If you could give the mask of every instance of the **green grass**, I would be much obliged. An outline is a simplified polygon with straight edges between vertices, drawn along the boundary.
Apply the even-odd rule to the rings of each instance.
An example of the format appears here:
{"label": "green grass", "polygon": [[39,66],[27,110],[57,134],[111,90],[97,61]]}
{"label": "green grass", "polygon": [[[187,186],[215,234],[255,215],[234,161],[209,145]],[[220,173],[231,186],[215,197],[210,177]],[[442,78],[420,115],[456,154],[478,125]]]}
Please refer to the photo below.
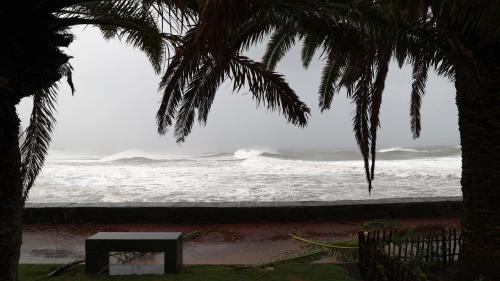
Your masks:
{"label": "green grass", "polygon": [[356,281],[358,280],[348,274],[346,270],[338,266],[330,264],[285,263],[273,266],[272,270],[258,267],[241,268],[229,266],[210,265],[190,266],[185,266],[181,273],[168,275],[102,276],[93,276],[85,275],[83,266],[76,266],[55,277],[47,278],[46,275],[57,268],[57,265],[20,265],[19,273],[20,275],[20,281],[46,281],[50,280],[57,281],[63,280],[74,281],[112,280],[121,281],[157,281],[161,280],[170,281],[259,281],[320,281],[324,280],[347,281]]}

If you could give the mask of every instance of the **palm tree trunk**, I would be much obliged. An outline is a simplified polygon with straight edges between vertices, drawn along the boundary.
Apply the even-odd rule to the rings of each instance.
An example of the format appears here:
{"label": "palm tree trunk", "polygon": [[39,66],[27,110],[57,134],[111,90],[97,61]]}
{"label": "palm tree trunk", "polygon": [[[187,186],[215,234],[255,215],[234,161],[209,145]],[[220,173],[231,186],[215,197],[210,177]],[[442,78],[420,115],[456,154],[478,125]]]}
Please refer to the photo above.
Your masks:
{"label": "palm tree trunk", "polygon": [[13,94],[9,92],[2,92],[0,88],[0,281],[17,281],[17,268],[20,256],[22,212],[23,207],[22,194],[22,181],[20,167],[21,160],[20,156],[18,134],[19,136],[19,119],[16,112],[16,107],[17,101],[12,98]]}
{"label": "palm tree trunk", "polygon": [[462,177],[461,181],[463,196],[463,206],[462,223],[464,239],[460,259],[459,279],[469,281],[474,280],[482,275],[487,280],[500,280],[500,55],[500,46],[486,46],[477,51],[480,82],[477,88],[470,88],[474,83],[458,75],[455,83],[457,92],[456,98],[459,114],[459,124],[462,152]]}

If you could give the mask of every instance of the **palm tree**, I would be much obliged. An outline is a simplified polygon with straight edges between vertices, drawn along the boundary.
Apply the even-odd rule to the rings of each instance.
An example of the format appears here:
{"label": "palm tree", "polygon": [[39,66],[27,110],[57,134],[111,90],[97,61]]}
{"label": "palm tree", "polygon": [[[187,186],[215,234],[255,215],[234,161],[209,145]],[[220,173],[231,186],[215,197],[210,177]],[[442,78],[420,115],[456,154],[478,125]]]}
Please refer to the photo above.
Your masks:
{"label": "palm tree", "polygon": [[[213,91],[226,76],[236,81],[236,90],[240,84],[250,79],[250,89],[266,89],[267,96],[256,95],[257,100],[278,101],[275,94],[277,85],[284,89],[286,85],[277,81],[267,86],[265,82],[278,78],[273,69],[291,46],[299,42],[303,44],[302,56],[303,64],[306,68],[317,50],[321,50],[322,57],[326,62],[319,91],[321,111],[330,108],[334,96],[343,88],[356,107],[353,119],[353,128],[364,162],[369,192],[375,175],[376,143],[380,109],[385,82],[390,63],[394,58],[399,65],[410,64],[413,68],[410,111],[412,132],[416,139],[420,134],[420,107],[428,72],[432,69],[451,80],[455,84],[462,152],[462,180],[463,204],[462,223],[464,238],[461,254],[459,279],[468,281],[481,275],[494,280],[500,280],[500,209],[497,202],[500,197],[500,58],[500,1],[432,0],[247,0],[238,1],[210,0],[205,2],[197,21],[183,37],[162,82],[165,92],[163,101],[157,116],[161,133],[176,120],[175,132],[180,142],[190,133],[195,114],[203,125],[213,99]],[[241,53],[271,33],[263,64],[251,62],[241,58]],[[286,106],[283,112],[289,116],[293,114]],[[291,100],[285,95],[279,101]]]}
{"label": "palm tree", "polygon": [[[70,57],[63,52],[62,48],[66,47],[74,40],[70,28],[77,25],[89,25],[99,27],[106,40],[115,37],[142,50],[150,60],[156,72],[160,72],[163,64],[178,43],[180,38],[175,34],[181,34],[186,25],[193,21],[198,9],[198,1],[156,0],[117,0],[113,1],[79,0],[45,0],[43,1],[3,1],[0,5],[0,33],[3,39],[0,45],[0,153],[0,261],[0,280],[17,280],[17,267],[21,242],[21,224],[22,210],[30,189],[44,162],[55,120],[53,115],[57,94],[58,81],[65,76],[72,89]],[[31,116],[30,125],[24,133],[25,140],[19,149],[19,122],[15,107],[24,97],[33,97],[33,110]],[[307,109],[297,98],[284,82],[280,84],[286,89],[287,98],[295,99],[296,104],[287,104],[287,99],[278,105],[272,100],[266,100],[273,105],[286,107],[289,119],[304,122],[307,115]],[[258,94],[262,94],[263,89],[253,89]],[[255,87],[266,85],[257,83],[250,86]],[[242,56],[241,59],[247,63],[252,63]],[[280,77],[272,76],[273,79],[280,81]]]}
{"label": "palm tree", "polygon": [[[165,56],[165,50],[175,42],[175,37],[161,30],[158,25],[158,18],[162,18],[172,29],[181,27],[182,17],[189,17],[189,8],[178,7],[176,1],[110,1],[47,0],[43,1],[3,1],[0,5],[0,33],[3,39],[0,48],[0,149],[1,153],[0,168],[0,253],[0,280],[17,280],[17,267],[21,242],[21,224],[22,210],[30,189],[43,164],[50,140],[50,135],[55,121],[53,116],[57,93],[57,82],[65,76],[72,89],[70,57],[61,50],[74,40],[69,28],[76,25],[93,25],[100,28],[105,38],[117,37],[142,50],[149,58],[155,70],[159,72]],[[17,116],[15,106],[22,98],[33,96],[33,110],[31,116],[30,125],[24,133],[25,141],[19,149],[19,120]],[[167,17],[161,12],[172,8],[178,12]],[[187,11],[181,15],[181,9]]]}
{"label": "palm tree", "polygon": [[[204,1],[188,0],[30,0],[26,1],[3,1],[0,5],[0,33],[3,39],[0,50],[0,240],[0,280],[12,281],[17,279],[17,266],[20,253],[22,211],[30,189],[43,165],[49,145],[55,119],[54,114],[59,80],[65,76],[73,92],[72,68],[69,62],[71,57],[64,53],[62,48],[69,46],[73,39],[70,28],[77,25],[88,25],[98,27],[106,39],[117,38],[143,51],[147,56],[156,72],[160,73],[166,61],[172,68],[179,63],[178,59],[169,62],[170,54],[183,42],[181,36],[188,25],[195,21]],[[234,86],[239,89],[247,84],[259,103],[264,101],[271,109],[282,108],[284,115],[294,124],[305,125],[309,111],[279,75],[267,70],[243,56],[237,56],[235,61],[231,61],[231,67],[239,69],[238,80],[248,74],[248,81],[236,80]],[[19,146],[19,121],[15,106],[25,97],[33,97],[33,107],[29,127],[23,132],[24,142]],[[187,96],[192,95],[195,106],[203,106],[207,113],[216,88],[208,88],[201,91],[191,91]],[[170,103],[163,103],[160,112],[168,108],[170,114],[175,115],[176,89],[171,89],[168,80],[177,79],[177,75],[167,71],[161,85],[175,97]],[[165,130],[171,120],[169,115],[159,121],[161,130]],[[177,131],[190,131],[186,123],[179,123]],[[207,59],[203,71],[211,71],[213,64]],[[178,115],[184,116],[191,105],[186,104]]]}

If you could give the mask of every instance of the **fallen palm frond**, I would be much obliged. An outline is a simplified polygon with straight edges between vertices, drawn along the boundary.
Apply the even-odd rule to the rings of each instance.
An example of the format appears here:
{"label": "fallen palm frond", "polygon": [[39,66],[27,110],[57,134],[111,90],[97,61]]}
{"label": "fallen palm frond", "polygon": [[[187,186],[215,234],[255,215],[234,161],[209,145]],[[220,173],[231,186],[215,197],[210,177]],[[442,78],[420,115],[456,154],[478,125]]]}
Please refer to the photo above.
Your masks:
{"label": "fallen palm frond", "polygon": [[62,266],[51,272],[46,276],[47,278],[56,276],[57,275],[58,275],[69,268],[74,266],[85,262],[85,259],[81,260],[79,260],[68,263]]}
{"label": "fallen palm frond", "polygon": [[388,219],[382,219],[380,220],[375,220],[366,222],[360,225],[361,230],[364,231],[370,232],[378,230],[389,230],[396,231],[400,229],[400,225],[396,222],[392,220]]}
{"label": "fallen palm frond", "polygon": [[195,230],[196,231],[192,231],[184,235],[183,236],[183,240],[186,241],[192,240],[202,236],[207,233],[205,231]]}
{"label": "fallen palm frond", "polygon": [[303,243],[303,247],[299,250],[285,252],[260,265],[261,266],[267,266],[278,263],[293,262],[306,263],[320,260],[324,258],[333,257],[336,261],[343,262],[354,262],[357,260],[358,252],[357,242],[353,241],[327,242],[303,238],[297,235],[289,234],[292,239]]}
{"label": "fallen palm frond", "polygon": [[293,239],[312,245],[329,248],[336,249],[355,249],[359,248],[356,246],[346,246],[350,241],[345,242],[329,243],[319,241],[315,240],[306,239],[293,234],[289,234]]}

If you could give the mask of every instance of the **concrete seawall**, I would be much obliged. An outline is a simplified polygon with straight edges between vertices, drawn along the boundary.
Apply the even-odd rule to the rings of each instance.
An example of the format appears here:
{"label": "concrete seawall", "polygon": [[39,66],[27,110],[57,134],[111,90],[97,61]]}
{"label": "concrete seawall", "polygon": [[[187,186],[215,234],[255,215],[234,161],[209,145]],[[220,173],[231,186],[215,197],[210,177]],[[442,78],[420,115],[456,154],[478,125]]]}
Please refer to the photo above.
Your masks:
{"label": "concrete seawall", "polygon": [[462,197],[432,197],[430,198],[409,198],[366,200],[348,200],[328,202],[239,202],[217,203],[106,203],[87,204],[71,203],[50,203],[27,204],[24,214],[24,223],[157,223],[161,222],[170,223],[219,223],[265,221],[314,221],[338,219],[367,219],[390,218],[447,217],[457,217],[460,213]]}

